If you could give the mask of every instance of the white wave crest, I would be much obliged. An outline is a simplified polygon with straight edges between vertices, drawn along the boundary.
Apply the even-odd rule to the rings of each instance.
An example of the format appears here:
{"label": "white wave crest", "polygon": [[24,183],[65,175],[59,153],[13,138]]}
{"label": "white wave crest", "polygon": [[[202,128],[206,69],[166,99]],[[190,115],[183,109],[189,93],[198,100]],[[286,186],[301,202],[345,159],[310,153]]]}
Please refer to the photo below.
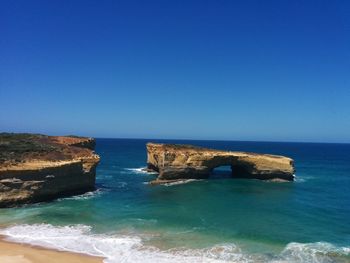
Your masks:
{"label": "white wave crest", "polygon": [[[292,242],[287,245],[285,249],[281,252],[280,257],[285,260],[280,261],[280,260],[273,262],[288,262],[299,263],[310,262],[314,263],[346,262],[350,261],[349,257],[347,260],[343,258],[350,256],[350,247],[336,247],[335,245],[325,242],[306,243],[302,243]],[[340,261],[342,257],[343,261]],[[284,261],[287,259],[289,261]]]}
{"label": "white wave crest", "polygon": [[123,168],[126,170],[130,172],[136,173],[137,174],[158,174],[155,172],[151,172],[146,170],[146,167],[141,167],[139,168]]}
{"label": "white wave crest", "polygon": [[16,225],[0,230],[0,234],[5,235],[7,240],[17,242],[26,243],[63,251],[68,251],[103,257],[105,258],[104,262],[108,263],[123,262],[136,262],[151,263],[155,262],[166,263],[189,262],[198,263],[205,262],[218,263],[230,261],[239,262],[247,262],[244,257],[236,246],[228,244],[228,245],[215,246],[211,248],[194,250],[177,249],[161,251],[160,249],[153,247],[144,245],[140,237],[100,235],[91,233],[91,227],[83,225],[65,226],[60,227],[47,224],[37,224],[33,225]]}
{"label": "white wave crest", "polygon": [[299,183],[303,183],[310,180],[312,180],[315,178],[312,176],[297,176],[299,177],[294,177],[295,182]]}
{"label": "white wave crest", "polygon": [[184,179],[186,180],[181,180],[168,183],[163,184],[166,186],[170,186],[184,184],[191,183],[189,182],[202,181],[198,179]]}
{"label": "white wave crest", "polygon": [[[305,244],[299,243],[289,243],[281,253],[281,254],[273,256],[266,254],[247,254],[242,252],[241,249],[233,244],[222,244],[203,249],[189,249],[181,248],[166,250],[161,250],[155,247],[145,245],[140,237],[134,236],[113,235],[93,234],[90,227],[85,225],[61,226],[54,226],[47,224],[36,224],[32,225],[15,225],[4,229],[0,229],[0,234],[6,236],[6,240],[17,242],[26,243],[63,251],[68,251],[103,257],[105,263],[125,262],[131,262],[136,263],[140,262],[147,263],[159,262],[170,263],[187,262],[200,263],[205,262],[210,263],[237,262],[285,263],[320,262],[324,263],[333,262],[347,262],[343,259],[349,255],[350,248],[338,247],[328,243],[321,242]],[[342,261],[336,259],[341,257]]]}
{"label": "white wave crest", "polygon": [[74,196],[61,198],[57,199],[57,201],[68,200],[85,200],[94,198],[101,195],[105,190],[101,189],[97,189],[94,191],[90,191],[83,194],[77,195]]}

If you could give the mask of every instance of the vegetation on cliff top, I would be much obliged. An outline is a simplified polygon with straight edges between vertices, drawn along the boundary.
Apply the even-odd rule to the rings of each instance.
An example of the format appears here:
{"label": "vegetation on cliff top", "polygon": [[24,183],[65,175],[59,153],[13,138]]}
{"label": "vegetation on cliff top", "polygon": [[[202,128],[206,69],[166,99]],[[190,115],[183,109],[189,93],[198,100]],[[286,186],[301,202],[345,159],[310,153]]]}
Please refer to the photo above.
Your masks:
{"label": "vegetation on cliff top", "polygon": [[0,163],[3,163],[7,161],[20,162],[29,154],[33,155],[34,154],[38,155],[56,150],[58,149],[53,145],[48,144],[45,140],[47,136],[36,134],[24,134],[4,133],[0,133]]}
{"label": "vegetation on cliff top", "polygon": [[74,156],[89,154],[89,150],[84,147],[89,148],[89,146],[82,145],[80,146],[85,148],[70,147],[68,142],[64,142],[66,138],[85,139],[82,137],[74,136],[64,137],[50,136],[38,134],[20,133],[0,133],[0,164],[5,165],[10,165],[23,162],[30,159],[51,160],[64,160],[72,158]]}

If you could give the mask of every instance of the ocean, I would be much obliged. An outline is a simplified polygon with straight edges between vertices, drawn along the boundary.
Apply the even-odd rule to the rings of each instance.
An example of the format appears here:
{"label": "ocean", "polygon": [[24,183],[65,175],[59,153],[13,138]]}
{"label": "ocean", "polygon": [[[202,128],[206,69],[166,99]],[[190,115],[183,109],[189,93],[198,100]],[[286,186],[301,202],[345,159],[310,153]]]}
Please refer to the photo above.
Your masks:
{"label": "ocean", "polygon": [[[62,250],[78,252],[105,257],[105,262],[294,262],[350,262],[350,144],[292,143],[261,142],[167,140],[97,139],[96,151],[102,159],[97,169],[96,191],[73,197],[60,199],[56,201],[0,210],[0,234],[11,240]],[[296,181],[282,183],[244,179],[230,179],[227,167],[215,170],[213,176],[207,180],[189,181],[173,184],[152,186],[147,183],[157,176],[143,172],[142,168],[146,165],[146,146],[147,141],[189,144],[225,150],[244,151],[284,155],[295,159]]]}

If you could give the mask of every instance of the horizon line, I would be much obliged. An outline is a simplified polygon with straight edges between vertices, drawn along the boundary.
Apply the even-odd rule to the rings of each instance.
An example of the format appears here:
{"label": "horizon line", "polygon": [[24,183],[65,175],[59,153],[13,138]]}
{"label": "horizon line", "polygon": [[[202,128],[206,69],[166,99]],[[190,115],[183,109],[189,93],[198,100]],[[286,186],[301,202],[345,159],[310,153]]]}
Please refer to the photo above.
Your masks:
{"label": "horizon line", "polygon": [[253,142],[274,143],[293,143],[314,144],[350,144],[350,142],[330,142],[310,141],[279,141],[259,140],[243,140],[223,139],[195,139],[167,138],[142,138],[136,137],[138,138],[126,137],[101,137],[95,136],[97,137],[91,136],[87,136],[89,137],[97,139],[107,139],[136,140],[169,140],[180,141],[178,140],[187,141],[212,141],[233,142]]}
{"label": "horizon line", "polygon": [[314,144],[350,144],[350,142],[340,142],[320,141],[283,141],[275,140],[277,141],[269,140],[250,140],[228,139],[202,139],[180,138],[157,138],[135,137],[109,137],[95,136],[85,135],[65,134],[61,135],[63,134],[58,135],[54,132],[52,135],[44,133],[38,132],[16,132],[0,131],[0,135],[2,133],[26,134],[37,134],[51,136],[67,136],[88,137],[98,139],[114,139],[137,140],[170,140],[177,141],[175,140],[190,141],[211,141],[234,142],[252,142],[275,143],[291,143]]}

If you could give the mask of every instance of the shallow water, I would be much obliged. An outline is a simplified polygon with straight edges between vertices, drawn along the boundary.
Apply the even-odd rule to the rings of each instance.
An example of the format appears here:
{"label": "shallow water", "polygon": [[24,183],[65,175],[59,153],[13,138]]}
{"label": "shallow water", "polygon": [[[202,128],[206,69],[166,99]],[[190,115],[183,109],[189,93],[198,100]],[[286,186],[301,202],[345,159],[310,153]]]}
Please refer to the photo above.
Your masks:
{"label": "shallow water", "polygon": [[250,142],[200,141],[164,141],[174,143],[185,143],[227,150],[235,150],[287,155],[295,160],[296,170],[296,181],[291,183],[277,183],[254,180],[232,179],[225,177],[225,169],[219,170],[210,180],[188,181],[178,184],[151,186],[146,183],[157,176],[145,173],[139,168],[145,167],[146,157],[145,140],[97,139],[96,151],[102,157],[97,172],[97,191],[76,197],[61,199],[51,203],[45,203],[12,209],[1,209],[0,224],[9,226],[0,232],[16,240],[67,250],[105,256],[109,262],[221,262],[350,262],[350,144],[318,144]]}

